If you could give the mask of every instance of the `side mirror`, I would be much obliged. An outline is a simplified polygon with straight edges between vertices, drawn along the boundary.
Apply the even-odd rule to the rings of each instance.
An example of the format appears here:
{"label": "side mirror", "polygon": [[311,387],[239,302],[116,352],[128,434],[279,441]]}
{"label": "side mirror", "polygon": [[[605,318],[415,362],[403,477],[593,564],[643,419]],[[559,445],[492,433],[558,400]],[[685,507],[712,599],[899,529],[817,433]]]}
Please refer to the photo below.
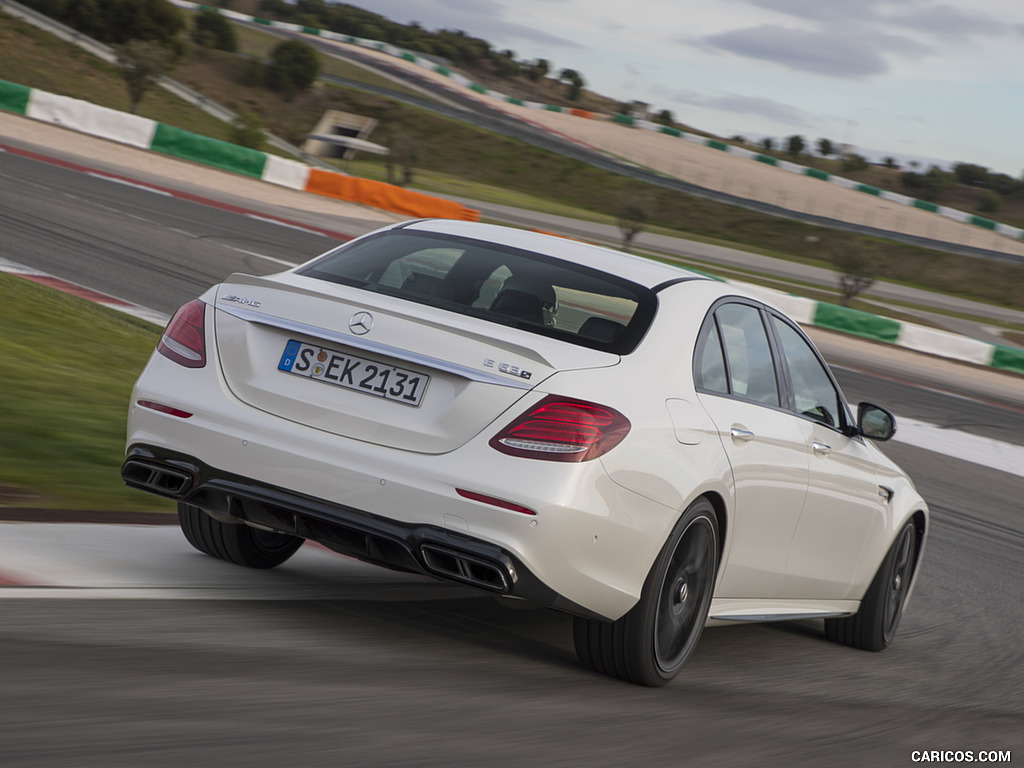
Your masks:
{"label": "side mirror", "polygon": [[860,435],[866,438],[879,441],[889,440],[896,433],[896,426],[894,416],[886,409],[862,401],[858,406],[857,430]]}

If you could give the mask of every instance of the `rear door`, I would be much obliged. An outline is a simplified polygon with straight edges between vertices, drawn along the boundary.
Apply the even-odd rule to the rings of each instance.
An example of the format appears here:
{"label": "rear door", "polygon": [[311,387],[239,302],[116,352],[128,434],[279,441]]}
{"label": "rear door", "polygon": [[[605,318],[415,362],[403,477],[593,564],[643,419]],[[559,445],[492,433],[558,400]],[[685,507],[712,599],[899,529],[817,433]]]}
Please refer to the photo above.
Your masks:
{"label": "rear door", "polygon": [[790,411],[782,407],[783,393],[762,311],[753,304],[735,301],[720,304],[704,323],[695,349],[694,374],[700,401],[714,423],[732,466],[735,488],[735,504],[730,522],[728,562],[715,595],[719,597],[762,598],[774,595],[786,571],[787,554],[805,502],[809,477],[806,435]]}

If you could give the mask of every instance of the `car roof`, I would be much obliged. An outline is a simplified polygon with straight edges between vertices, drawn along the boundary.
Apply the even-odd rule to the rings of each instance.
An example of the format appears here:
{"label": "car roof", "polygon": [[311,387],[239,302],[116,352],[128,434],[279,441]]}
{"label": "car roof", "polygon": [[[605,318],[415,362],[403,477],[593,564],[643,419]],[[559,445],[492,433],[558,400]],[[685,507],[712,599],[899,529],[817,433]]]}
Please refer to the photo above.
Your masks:
{"label": "car roof", "polygon": [[621,277],[648,288],[653,288],[667,282],[682,279],[708,279],[706,275],[679,267],[572,239],[538,232],[482,223],[448,219],[415,220],[398,226],[402,229],[429,232],[491,242],[579,264]]}

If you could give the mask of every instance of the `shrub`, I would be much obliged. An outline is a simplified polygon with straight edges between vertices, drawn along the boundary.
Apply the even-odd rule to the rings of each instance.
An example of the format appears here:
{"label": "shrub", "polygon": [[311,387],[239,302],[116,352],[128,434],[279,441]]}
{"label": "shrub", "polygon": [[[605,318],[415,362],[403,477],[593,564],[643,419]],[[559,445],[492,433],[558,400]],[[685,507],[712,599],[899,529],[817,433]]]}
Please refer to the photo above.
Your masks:
{"label": "shrub", "polygon": [[1000,195],[993,190],[986,190],[977,206],[977,211],[984,213],[994,213],[998,211],[1001,205],[1002,199]]}
{"label": "shrub", "polygon": [[861,155],[853,153],[845,157],[842,164],[842,170],[845,172],[849,172],[862,171],[868,168],[867,160]]}
{"label": "shrub", "polygon": [[194,19],[192,39],[204,47],[233,52],[237,51],[237,43],[233,26],[224,16],[212,9],[204,8]]}
{"label": "shrub", "polygon": [[283,92],[287,98],[291,98],[298,92],[306,89],[315,81],[319,73],[320,63],[316,51],[309,45],[298,40],[288,40],[277,46],[271,54],[271,60],[266,69],[266,85],[272,89]]}
{"label": "shrub", "polygon": [[238,114],[231,126],[230,136],[233,143],[256,150],[263,150],[265,137],[263,121],[256,114],[249,112]]}

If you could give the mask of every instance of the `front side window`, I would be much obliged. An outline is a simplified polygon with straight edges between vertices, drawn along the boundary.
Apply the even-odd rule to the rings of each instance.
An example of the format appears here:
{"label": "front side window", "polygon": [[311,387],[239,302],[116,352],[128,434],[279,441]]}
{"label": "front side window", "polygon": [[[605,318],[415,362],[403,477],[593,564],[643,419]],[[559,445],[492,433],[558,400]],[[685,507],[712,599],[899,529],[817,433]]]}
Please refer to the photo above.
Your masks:
{"label": "front side window", "polygon": [[634,349],[645,333],[656,311],[657,299],[649,289],[619,277],[573,263],[492,243],[433,233],[393,230],[338,248],[297,271],[302,275],[394,296],[605,351],[626,354]]}
{"label": "front side window", "polygon": [[772,322],[782,346],[785,367],[788,373],[796,412],[832,428],[842,429],[849,421],[844,402],[822,362],[803,336],[793,327],[772,315]]}

